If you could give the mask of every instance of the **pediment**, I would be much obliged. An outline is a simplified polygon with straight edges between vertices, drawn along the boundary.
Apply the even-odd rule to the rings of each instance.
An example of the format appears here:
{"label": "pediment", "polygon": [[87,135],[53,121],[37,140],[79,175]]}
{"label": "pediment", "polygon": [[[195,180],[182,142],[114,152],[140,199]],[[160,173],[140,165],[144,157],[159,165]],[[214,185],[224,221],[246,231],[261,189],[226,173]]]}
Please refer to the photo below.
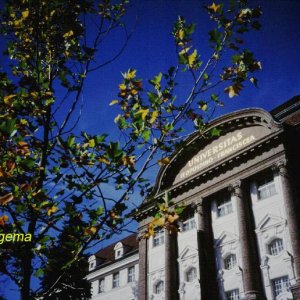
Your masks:
{"label": "pediment", "polygon": [[122,242],[118,242],[114,247],[114,250],[117,250],[123,248],[123,243]]}
{"label": "pediment", "polygon": [[235,234],[227,231],[223,231],[220,235],[216,240],[215,242],[215,246],[218,247],[221,245],[223,245],[227,244],[232,243],[238,240],[238,236]]}
{"label": "pediment", "polygon": [[182,260],[185,258],[195,255],[197,253],[198,253],[197,249],[194,249],[196,248],[190,246],[186,246],[181,252],[179,255],[179,259]]}
{"label": "pediment", "polygon": [[260,222],[259,222],[255,231],[258,232],[264,231],[270,228],[280,225],[286,224],[286,220],[282,218],[271,214],[268,214],[264,216]]}
{"label": "pediment", "polygon": [[[177,186],[189,181],[203,173],[222,165],[236,156],[239,157],[268,138],[272,134],[281,130],[282,126],[274,121],[273,117],[267,112],[261,109],[245,109],[228,114],[216,119],[210,123],[205,131],[201,133],[197,132],[193,133],[185,140],[180,148],[178,148],[170,158],[170,163],[160,169],[156,182],[154,190],[154,195],[173,186]],[[218,134],[212,134],[212,130],[218,131]]]}

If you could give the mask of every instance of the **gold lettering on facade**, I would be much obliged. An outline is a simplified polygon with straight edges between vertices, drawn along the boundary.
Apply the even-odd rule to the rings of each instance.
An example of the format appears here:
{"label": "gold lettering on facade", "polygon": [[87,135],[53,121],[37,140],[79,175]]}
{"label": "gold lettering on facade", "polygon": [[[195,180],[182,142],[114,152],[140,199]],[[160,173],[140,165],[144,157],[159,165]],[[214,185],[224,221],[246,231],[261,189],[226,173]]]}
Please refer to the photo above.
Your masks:
{"label": "gold lettering on facade", "polygon": [[179,178],[182,179],[192,175],[202,169],[212,164],[217,161],[221,160],[227,156],[245,147],[251,143],[256,140],[255,136],[252,134],[248,136],[244,137],[242,132],[240,131],[234,135],[205,150],[201,152],[190,160],[188,162],[185,170],[181,171]]}

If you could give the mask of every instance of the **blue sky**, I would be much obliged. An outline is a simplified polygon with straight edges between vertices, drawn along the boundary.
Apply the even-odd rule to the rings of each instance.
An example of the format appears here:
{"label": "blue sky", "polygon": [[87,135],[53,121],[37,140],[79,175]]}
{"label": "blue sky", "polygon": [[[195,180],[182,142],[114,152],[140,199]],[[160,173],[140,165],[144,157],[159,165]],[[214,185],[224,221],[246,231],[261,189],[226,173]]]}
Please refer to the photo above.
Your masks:
{"label": "blue sky", "polygon": [[[208,17],[202,6],[211,3],[206,1],[198,0],[136,0],[131,2],[131,6],[125,18],[125,22],[129,32],[132,32],[132,36],[125,50],[120,58],[93,74],[88,80],[84,90],[84,97],[85,103],[82,117],[78,129],[96,133],[109,132],[117,138],[117,130],[114,125],[113,120],[116,115],[116,108],[107,105],[118,95],[118,85],[121,81],[121,73],[131,68],[137,69],[138,76],[146,80],[161,72],[165,71],[176,62],[175,46],[171,34],[173,24],[179,14],[191,22],[196,23],[195,43],[203,57],[208,56]],[[252,33],[247,37],[245,46],[254,52],[258,60],[262,62],[262,71],[256,75],[259,81],[258,88],[250,85],[236,98],[230,99],[224,95],[225,105],[217,114],[221,114],[247,107],[261,107],[269,110],[284,102],[294,96],[300,94],[300,61],[299,57],[300,49],[300,0],[265,0],[263,1],[250,1],[253,6],[260,5],[264,11],[261,18],[262,28],[257,32]],[[101,51],[106,58],[116,52],[122,43],[124,37],[119,33],[113,35]],[[178,92],[179,97],[183,97],[188,90],[189,82],[183,81]],[[18,299],[13,290],[15,287],[11,286],[4,291],[9,299]]]}
{"label": "blue sky", "polygon": [[[83,117],[80,126],[88,130],[99,128],[105,129],[107,124],[111,126],[116,111],[106,104],[117,97],[117,86],[121,79],[120,72],[133,68],[137,69],[138,76],[144,79],[148,79],[162,71],[166,71],[176,60],[174,43],[171,34],[173,24],[179,14],[183,16],[189,21],[196,23],[197,27],[194,37],[199,51],[205,57],[208,52],[207,38],[208,18],[203,6],[207,1],[181,0],[166,0],[162,1],[141,0],[133,1],[126,22],[130,32],[135,25],[132,38],[122,56],[115,62],[100,70],[97,75],[91,77],[85,89],[85,96],[88,100],[83,113]],[[299,20],[300,2],[296,0],[267,0],[263,1],[251,1],[251,5],[260,5],[264,11],[261,18],[262,28],[258,31],[247,35],[245,46],[254,52],[258,60],[262,62],[263,70],[256,75],[259,80],[258,89],[250,85],[241,94],[241,96],[230,99],[224,97],[226,104],[221,114],[241,108],[252,106],[265,108],[269,110],[300,93],[300,79],[299,75],[300,65],[299,53],[300,47],[300,24]],[[115,45],[119,44],[121,36],[116,36],[113,41]],[[180,86],[180,93],[184,94],[185,86],[188,90],[188,84]],[[111,45],[107,44],[107,51],[112,51]]]}

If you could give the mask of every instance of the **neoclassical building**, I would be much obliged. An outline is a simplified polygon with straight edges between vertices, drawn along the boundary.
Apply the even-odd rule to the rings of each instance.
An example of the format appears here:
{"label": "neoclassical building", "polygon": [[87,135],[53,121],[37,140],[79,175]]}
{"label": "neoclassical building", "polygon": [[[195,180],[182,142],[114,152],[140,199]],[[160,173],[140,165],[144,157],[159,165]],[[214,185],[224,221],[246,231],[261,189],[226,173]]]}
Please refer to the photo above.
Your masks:
{"label": "neoclassical building", "polygon": [[[145,199],[135,217],[139,223],[138,230],[138,292],[134,299],[143,300],[215,300],[259,299],[276,300],[300,299],[300,223],[299,219],[300,153],[300,97],[297,96],[270,112],[256,108],[243,109],[220,117],[211,122],[204,134],[194,133],[185,141],[184,145],[171,156],[169,164],[161,168],[157,177],[153,195]],[[179,232],[170,234],[162,230],[157,230],[156,235],[147,239],[142,238],[152,217],[155,203],[167,193],[174,203],[182,203],[187,207],[178,223]],[[212,128],[218,128],[219,135],[211,135]],[[116,300],[125,298],[118,296]]]}

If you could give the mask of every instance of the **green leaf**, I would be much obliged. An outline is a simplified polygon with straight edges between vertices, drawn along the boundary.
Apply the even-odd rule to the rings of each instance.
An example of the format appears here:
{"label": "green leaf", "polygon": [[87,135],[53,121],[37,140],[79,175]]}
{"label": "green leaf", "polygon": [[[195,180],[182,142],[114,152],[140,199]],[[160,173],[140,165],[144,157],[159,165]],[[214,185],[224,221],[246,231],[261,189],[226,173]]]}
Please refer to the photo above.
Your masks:
{"label": "green leaf", "polygon": [[94,137],[94,138],[96,142],[96,144],[99,144],[103,142],[107,136],[107,134],[102,134],[101,136],[97,135]]}
{"label": "green leaf", "polygon": [[37,277],[42,277],[40,276],[44,275],[44,270],[40,268],[38,269],[34,272],[34,276]]}
{"label": "green leaf", "polygon": [[216,28],[214,29],[210,31],[209,30],[209,34],[210,38],[209,41],[217,45],[218,47],[221,43],[221,41],[222,33],[220,33]]}
{"label": "green leaf", "polygon": [[150,138],[151,131],[149,130],[145,130],[142,134],[142,136],[144,140],[144,141],[148,141]]}
{"label": "green leaf", "polygon": [[73,144],[74,146],[75,140],[75,136],[69,136],[67,139],[67,146],[68,148],[72,148]]}
{"label": "green leaf", "polygon": [[104,208],[101,206],[97,208],[96,212],[98,216],[102,215],[104,211]]}
{"label": "green leaf", "polygon": [[210,131],[212,137],[219,137],[221,132],[221,130],[215,127],[211,129],[211,133]]}
{"label": "green leaf", "polygon": [[21,161],[22,166],[24,167],[24,166],[30,169],[33,168],[34,164],[35,166],[35,161],[34,159],[29,157],[30,158],[27,158]]}
{"label": "green leaf", "polygon": [[16,123],[17,119],[15,118],[0,123],[0,130],[5,133],[9,136],[13,136],[16,131],[17,127],[16,128]]}

